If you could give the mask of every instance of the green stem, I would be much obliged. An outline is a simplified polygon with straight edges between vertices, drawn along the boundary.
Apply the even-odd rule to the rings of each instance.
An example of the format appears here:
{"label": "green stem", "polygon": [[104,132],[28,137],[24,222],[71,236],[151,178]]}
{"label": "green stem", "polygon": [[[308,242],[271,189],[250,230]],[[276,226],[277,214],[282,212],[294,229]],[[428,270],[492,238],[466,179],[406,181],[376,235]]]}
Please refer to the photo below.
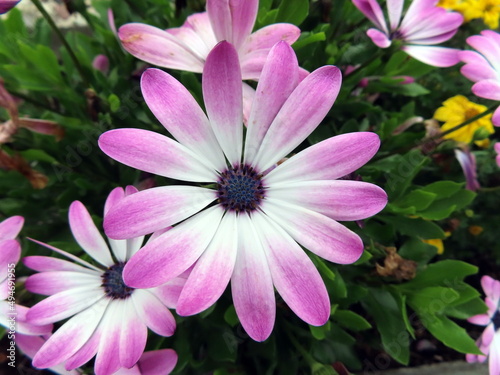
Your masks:
{"label": "green stem", "polygon": [[495,192],[500,191],[500,186],[495,186],[497,187],[491,187],[479,188],[478,190],[481,192]]}
{"label": "green stem", "polygon": [[33,3],[37,8],[46,20],[57,35],[60,40],[66,49],[78,72],[85,86],[90,87],[84,71],[71,47],[66,40],[64,36],[51,17],[44,8],[40,1],[41,0],[32,0]]}
{"label": "green stem", "polygon": [[308,363],[311,366],[317,362],[302,346],[292,334],[288,328],[289,328],[289,324],[287,322],[285,331],[287,335],[291,342]]}
{"label": "green stem", "polygon": [[436,135],[428,139],[434,139],[444,137],[444,136],[456,131],[465,126],[480,119],[481,118],[491,113],[496,109],[497,105],[494,105],[483,112],[471,118],[470,118],[462,123],[446,131]]}
{"label": "green stem", "polygon": [[21,93],[16,92],[9,89],[9,93],[16,97],[17,97],[24,100],[24,101],[36,106],[44,109],[58,114],[63,115],[63,113],[57,110],[50,108],[48,104],[43,103],[29,97]]}

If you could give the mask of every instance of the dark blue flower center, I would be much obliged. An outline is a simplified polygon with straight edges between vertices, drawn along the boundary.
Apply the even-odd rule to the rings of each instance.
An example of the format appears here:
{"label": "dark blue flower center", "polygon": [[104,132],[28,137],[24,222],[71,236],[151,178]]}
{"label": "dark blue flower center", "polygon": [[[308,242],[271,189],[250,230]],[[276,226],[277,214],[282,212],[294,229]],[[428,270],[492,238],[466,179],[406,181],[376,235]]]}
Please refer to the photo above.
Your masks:
{"label": "dark blue flower center", "polygon": [[497,331],[500,327],[500,311],[498,308],[497,310],[494,315],[493,314],[492,320],[494,327],[495,331]]}
{"label": "dark blue flower center", "polygon": [[104,288],[106,296],[107,296],[113,299],[125,299],[129,297],[132,293],[134,289],[125,285],[122,277],[123,269],[126,263],[117,263],[107,269],[101,277],[102,277],[103,282],[101,286]]}
{"label": "dark blue flower center", "polygon": [[221,174],[218,183],[218,195],[219,203],[227,210],[233,210],[237,212],[245,211],[250,212],[256,209],[259,205],[265,194],[261,179],[262,175],[259,174],[251,167],[245,165],[230,169]]}

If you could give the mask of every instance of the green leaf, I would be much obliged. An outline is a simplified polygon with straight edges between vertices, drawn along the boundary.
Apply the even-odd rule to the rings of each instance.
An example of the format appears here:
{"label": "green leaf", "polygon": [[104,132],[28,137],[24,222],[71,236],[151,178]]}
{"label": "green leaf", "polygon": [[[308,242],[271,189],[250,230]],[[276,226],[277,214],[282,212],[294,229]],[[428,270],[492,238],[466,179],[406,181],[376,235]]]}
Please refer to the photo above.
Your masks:
{"label": "green leaf", "polygon": [[112,95],[109,95],[108,100],[111,112],[115,113],[120,109],[121,105],[121,104],[120,100],[118,96],[114,94],[110,94]]}
{"label": "green leaf", "polygon": [[433,183],[420,188],[420,190],[436,194],[438,199],[450,197],[457,192],[463,187],[464,183],[458,183],[451,181],[440,181]]}
{"label": "green leaf", "polygon": [[342,310],[338,309],[333,316],[333,319],[341,326],[350,330],[355,331],[360,331],[369,329],[372,327],[366,319],[359,315],[351,311],[347,310]]}
{"label": "green leaf", "polygon": [[232,305],[228,307],[224,314],[224,319],[231,327],[235,327],[239,322],[239,320],[235,310],[234,305]]}
{"label": "green leaf", "polygon": [[431,245],[424,242],[420,239],[416,238],[411,238],[403,244],[398,250],[399,255],[406,259],[412,260],[418,262],[426,263],[436,255],[437,251],[436,247]]}
{"label": "green leaf", "polygon": [[[304,37],[300,36],[302,37],[292,45],[293,49],[296,51],[310,44],[326,40],[326,36],[324,32],[319,32],[317,33],[313,33]],[[306,33],[302,33],[303,36]]]}
{"label": "green leaf", "polygon": [[435,286],[413,290],[415,291],[408,296],[408,303],[415,311],[425,311],[426,314],[431,314],[442,313],[446,306],[459,298],[459,294],[454,289],[440,286]]}
{"label": "green leaf", "polygon": [[436,224],[419,218],[410,218],[398,216],[399,217],[392,216],[380,215],[379,219],[387,223],[393,224],[398,231],[402,234],[414,237],[419,237],[425,239],[441,239],[445,238],[445,234],[443,230]]}
{"label": "green leaf", "polygon": [[304,19],[308,16],[309,10],[309,0],[283,0],[280,5],[278,11],[275,22],[280,23],[278,22],[291,23],[297,25],[297,26],[301,24]]}
{"label": "green leaf", "polygon": [[478,272],[478,268],[465,262],[456,260],[444,260],[439,262],[431,264],[424,270],[417,274],[417,275],[413,280],[401,285],[401,287],[414,289],[425,288],[423,287],[443,285],[442,286],[454,287],[458,281],[456,280],[462,280],[467,276],[475,274]]}
{"label": "green leaf", "polygon": [[20,152],[24,159],[28,161],[41,161],[50,163],[59,164],[57,160],[42,150],[32,149],[31,149],[24,151]]}
{"label": "green leaf", "polygon": [[336,277],[335,273],[328,266],[321,258],[314,254],[311,254],[311,258],[313,262],[320,272],[322,276],[323,276],[333,281]]}
{"label": "green leaf", "polygon": [[331,329],[331,323],[329,320],[325,325],[321,326],[309,326],[310,331],[313,337],[318,340],[323,340],[326,338],[327,334]]}
{"label": "green leaf", "polygon": [[477,297],[459,305],[451,306],[447,306],[444,311],[445,315],[455,318],[460,319],[466,319],[472,316],[486,313],[488,308],[485,303],[483,299],[479,297]]}
{"label": "green leaf", "polygon": [[413,209],[409,212],[403,212],[406,213],[411,213],[413,214],[417,211],[424,210],[430,206],[437,196],[436,194],[417,189],[411,192],[397,201],[387,206],[394,212],[398,212],[398,210],[405,211],[409,208]]}

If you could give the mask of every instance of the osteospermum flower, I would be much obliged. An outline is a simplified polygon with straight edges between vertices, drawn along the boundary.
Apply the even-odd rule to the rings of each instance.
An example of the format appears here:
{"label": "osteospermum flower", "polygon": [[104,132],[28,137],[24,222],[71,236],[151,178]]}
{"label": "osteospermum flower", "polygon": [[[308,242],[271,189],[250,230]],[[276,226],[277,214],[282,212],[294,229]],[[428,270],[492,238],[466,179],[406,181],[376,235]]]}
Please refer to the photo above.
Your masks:
{"label": "osteospermum flower", "polygon": [[480,186],[477,177],[477,169],[475,156],[471,153],[469,149],[462,150],[460,149],[454,149],[455,155],[460,164],[466,179],[466,189],[473,191],[479,190]]}
{"label": "osteospermum flower", "polygon": [[15,268],[21,256],[21,248],[19,243],[15,239],[21,230],[24,223],[24,218],[20,216],[12,216],[0,222],[0,325],[7,327],[7,335],[14,334],[38,335],[48,333],[53,329],[51,324],[39,326],[29,324],[26,320],[26,316],[28,308],[15,303],[16,296],[15,277]]}
{"label": "osteospermum flower", "polygon": [[[162,336],[171,336],[175,329],[175,321],[168,307],[173,308],[184,279],[178,278],[157,288],[143,289],[135,289],[123,284],[122,271],[131,256],[135,254],[141,246],[143,238],[135,238],[124,241],[109,240],[112,252],[109,249],[82,203],[76,201],[70,206],[69,215],[70,226],[76,240],[88,255],[101,265],[97,267],[63,251],[46,244],[41,244],[81,264],[80,265],[63,260],[44,256],[32,256],[24,258],[25,264],[40,273],[30,276],[26,282],[26,287],[29,291],[50,296],[32,307],[28,313],[29,322],[40,324],[46,324],[72,317],[48,339],[33,358],[33,366],[40,368],[48,368],[64,362],[66,370],[72,370],[84,364],[97,354],[95,361],[95,374],[112,374],[122,367],[131,368],[137,363],[145,348],[147,336],[147,328]],[[136,192],[135,188],[127,187],[126,191],[118,187],[110,193],[105,206],[105,215],[126,196]]]}
{"label": "osteospermum flower", "polygon": [[469,362],[483,362],[489,357],[489,371],[490,375],[495,375],[500,374],[500,282],[488,276],[483,276],[481,280],[481,284],[486,295],[485,301],[488,308],[487,313],[474,316],[467,320],[471,323],[486,327],[483,333],[477,342],[478,347],[484,355],[479,355],[467,354],[465,359]]}
{"label": "osteospermum flower", "polygon": [[[486,111],[487,107],[483,105],[477,104],[470,101],[465,97],[461,95],[457,95],[444,101],[442,106],[435,111],[433,118],[444,122],[441,128],[442,133],[449,130],[474,117]],[[443,136],[446,139],[451,139],[460,142],[469,143],[473,141],[475,134],[478,130],[482,130],[486,134],[494,134],[494,128],[491,119],[492,115],[485,115],[475,121],[452,132]],[[481,141],[476,141],[476,144],[481,145]]]}
{"label": "osteospermum flower", "polygon": [[388,201],[385,192],[375,185],[358,181],[336,180],[360,167],[375,154],[379,146],[377,134],[364,132],[345,134],[325,140],[276,165],[308,136],[328,113],[340,89],[341,77],[340,70],[333,66],[320,67],[298,84],[298,66],[295,54],[287,43],[281,41],[271,50],[256,91],[244,141],[242,115],[241,72],[235,47],[222,41],[208,56],[203,74],[202,87],[208,118],[188,91],[174,78],[160,70],[150,68],[142,75],[141,86],[146,103],[159,120],[178,142],[154,132],[138,129],[119,129],[106,132],[99,138],[99,145],[106,154],[127,165],[156,174],[190,182],[211,183],[214,188],[178,185],[152,188],[128,197],[111,211],[103,223],[109,237],[124,238],[152,232],[164,226],[179,224],[140,250],[124,268],[124,280],[133,287],[150,287],[162,284],[196,263],[180,295],[176,311],[182,315],[196,314],[212,305],[224,291],[230,280],[235,308],[243,326],[252,338],[259,341],[267,338],[272,330],[275,317],[274,286],[291,309],[302,319],[312,325],[323,325],[330,316],[330,304],[325,286],[318,272],[299,244],[328,260],[343,264],[355,262],[364,250],[361,238],[336,221],[364,219],[380,211]]}
{"label": "osteospermum flower", "polygon": [[[467,78],[475,83],[472,87],[472,92],[476,95],[483,98],[500,101],[500,34],[490,30],[483,30],[480,35],[477,35],[467,38],[467,43],[478,51],[461,51],[458,56],[465,64],[461,69],[461,73]],[[500,126],[500,105],[494,113],[492,117],[492,121],[495,126]]]}
{"label": "osteospermum flower", "polygon": [[460,61],[457,54],[458,50],[450,48],[432,46],[449,40],[456,33],[464,18],[460,13],[450,12],[436,5],[437,0],[413,0],[402,19],[404,0],[387,0],[387,11],[389,19],[389,25],[385,20],[383,11],[376,0],[352,0],[354,4],[377,28],[368,29],[367,34],[379,48],[386,48],[396,41],[400,41],[402,45],[401,49],[414,58],[427,64],[439,67],[448,67],[454,65]]}
{"label": "osteospermum flower", "polygon": [[3,14],[7,12],[17,5],[20,1],[21,0],[0,0],[0,14]]}

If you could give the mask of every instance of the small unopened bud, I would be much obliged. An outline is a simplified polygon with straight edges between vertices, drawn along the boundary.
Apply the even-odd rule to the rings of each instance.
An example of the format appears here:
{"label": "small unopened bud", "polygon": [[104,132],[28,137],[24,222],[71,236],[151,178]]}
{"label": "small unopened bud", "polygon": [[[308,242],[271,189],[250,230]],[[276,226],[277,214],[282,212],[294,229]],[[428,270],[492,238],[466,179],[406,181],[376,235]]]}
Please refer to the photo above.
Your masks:
{"label": "small unopened bud", "polygon": [[102,54],[100,54],[95,57],[92,63],[93,68],[100,71],[104,74],[108,74],[107,73],[109,69],[109,61],[108,57]]}

